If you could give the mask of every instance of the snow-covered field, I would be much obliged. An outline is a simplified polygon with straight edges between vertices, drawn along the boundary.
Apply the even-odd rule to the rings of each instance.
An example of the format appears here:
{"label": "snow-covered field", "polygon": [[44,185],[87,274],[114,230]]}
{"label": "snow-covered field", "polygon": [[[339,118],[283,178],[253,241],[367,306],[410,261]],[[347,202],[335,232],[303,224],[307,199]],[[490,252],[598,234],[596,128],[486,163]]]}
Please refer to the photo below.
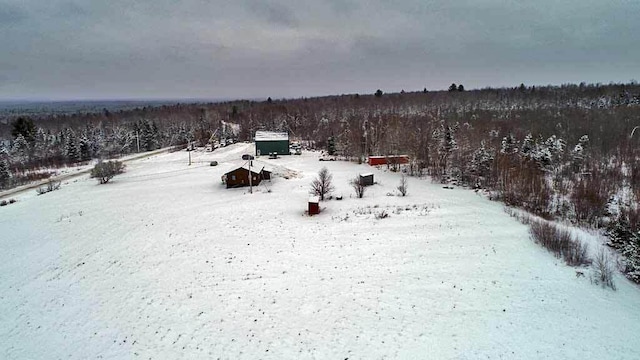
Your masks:
{"label": "snow-covered field", "polygon": [[[340,162],[318,162],[318,152],[269,160],[263,157],[254,163],[267,163],[278,176],[249,195],[248,189],[225,189],[219,178],[232,162],[241,166],[240,155],[253,152],[253,144],[238,144],[209,153],[193,153],[194,164],[187,167],[187,152],[158,155],[129,163],[126,173],[103,186],[86,175],[63,184],[62,189],[37,197],[34,190],[15,197],[19,202],[0,209],[0,359],[178,359],[255,359],[259,358],[374,359],[388,358],[459,359],[640,359],[637,338],[640,328],[640,290],[618,276],[616,292],[593,285],[529,239],[528,228],[505,214],[501,206],[465,189],[445,189],[426,180],[410,178],[408,197],[386,196],[396,191],[400,175],[372,169],[378,184],[368,188],[364,199],[354,199],[347,181],[358,173],[373,172],[369,166]],[[322,165],[329,167],[341,199],[323,202],[320,216],[305,217],[309,185]],[[221,166],[209,167],[210,160],[219,160]],[[384,210],[389,216],[381,220],[375,217]]]}

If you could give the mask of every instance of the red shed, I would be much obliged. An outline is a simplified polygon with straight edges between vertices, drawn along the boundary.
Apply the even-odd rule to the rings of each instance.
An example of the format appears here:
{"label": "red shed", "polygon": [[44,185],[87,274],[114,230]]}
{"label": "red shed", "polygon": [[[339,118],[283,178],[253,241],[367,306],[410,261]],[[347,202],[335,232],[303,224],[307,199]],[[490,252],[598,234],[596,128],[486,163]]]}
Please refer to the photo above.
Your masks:
{"label": "red shed", "polygon": [[409,155],[390,155],[388,156],[369,156],[368,161],[370,166],[382,165],[393,164],[405,164],[409,163]]}
{"label": "red shed", "polygon": [[386,157],[384,156],[369,156],[368,161],[369,165],[372,166],[381,165],[385,165],[386,163]]}
{"label": "red shed", "polygon": [[314,196],[309,198],[308,205],[308,211],[309,215],[313,215],[318,214],[320,213],[319,202],[319,198],[318,196]]}

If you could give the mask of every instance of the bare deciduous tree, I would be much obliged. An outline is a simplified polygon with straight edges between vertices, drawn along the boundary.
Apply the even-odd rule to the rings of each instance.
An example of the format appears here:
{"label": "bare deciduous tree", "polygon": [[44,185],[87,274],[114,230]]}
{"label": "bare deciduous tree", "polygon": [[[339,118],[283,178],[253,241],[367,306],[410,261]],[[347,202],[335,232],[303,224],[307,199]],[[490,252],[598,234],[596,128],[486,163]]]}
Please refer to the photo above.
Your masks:
{"label": "bare deciduous tree", "polygon": [[399,186],[397,188],[399,192],[400,192],[402,196],[406,196],[408,188],[406,175],[402,174],[401,173],[401,177]]}
{"label": "bare deciduous tree", "polygon": [[609,287],[614,290],[617,290],[613,279],[615,271],[614,261],[612,259],[603,247],[597,255],[593,261],[593,272],[591,276],[591,281],[604,287]]}
{"label": "bare deciduous tree", "polygon": [[319,172],[317,178],[312,181],[311,186],[311,194],[319,196],[321,201],[323,201],[325,196],[331,193],[335,189],[332,183],[332,174],[330,174],[327,168],[323,167]]}
{"label": "bare deciduous tree", "polygon": [[361,180],[359,175],[358,175],[350,181],[350,183],[356,194],[357,198],[362,198],[364,194],[366,188],[364,184]]}

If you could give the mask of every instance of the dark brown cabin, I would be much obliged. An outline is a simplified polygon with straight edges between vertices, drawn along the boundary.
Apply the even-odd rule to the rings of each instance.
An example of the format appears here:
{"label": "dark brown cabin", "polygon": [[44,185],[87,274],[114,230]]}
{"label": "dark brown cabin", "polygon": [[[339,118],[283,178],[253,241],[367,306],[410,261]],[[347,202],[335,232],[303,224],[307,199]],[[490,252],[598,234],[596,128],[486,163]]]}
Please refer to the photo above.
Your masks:
{"label": "dark brown cabin", "polygon": [[270,180],[271,176],[271,173],[263,168],[252,167],[250,173],[248,167],[243,166],[235,169],[228,172],[222,176],[222,181],[226,186],[228,188],[233,188],[240,187],[249,186],[249,175],[251,172],[251,184],[255,186],[260,184],[261,181],[266,180]]}

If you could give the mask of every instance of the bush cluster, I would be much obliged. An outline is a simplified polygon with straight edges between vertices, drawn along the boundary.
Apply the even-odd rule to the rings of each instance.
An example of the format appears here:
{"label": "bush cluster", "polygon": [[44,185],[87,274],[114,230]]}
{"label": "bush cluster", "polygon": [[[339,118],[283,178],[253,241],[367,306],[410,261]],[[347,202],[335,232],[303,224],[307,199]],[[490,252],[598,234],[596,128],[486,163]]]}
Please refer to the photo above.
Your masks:
{"label": "bush cluster", "polygon": [[55,181],[54,179],[50,179],[47,183],[46,186],[39,187],[36,191],[38,195],[40,195],[57,190],[59,189],[61,185],[61,181]]}
{"label": "bush cluster", "polygon": [[563,258],[568,265],[573,266],[589,265],[591,261],[588,256],[588,246],[572,235],[568,230],[560,228],[546,221],[539,221],[532,221],[530,227],[530,232],[535,242],[540,244],[559,258]]}
{"label": "bush cluster", "polygon": [[91,178],[97,178],[100,184],[104,184],[108,182],[116,175],[120,174],[124,172],[125,165],[121,162],[116,160],[116,161],[99,162],[91,171]]}

